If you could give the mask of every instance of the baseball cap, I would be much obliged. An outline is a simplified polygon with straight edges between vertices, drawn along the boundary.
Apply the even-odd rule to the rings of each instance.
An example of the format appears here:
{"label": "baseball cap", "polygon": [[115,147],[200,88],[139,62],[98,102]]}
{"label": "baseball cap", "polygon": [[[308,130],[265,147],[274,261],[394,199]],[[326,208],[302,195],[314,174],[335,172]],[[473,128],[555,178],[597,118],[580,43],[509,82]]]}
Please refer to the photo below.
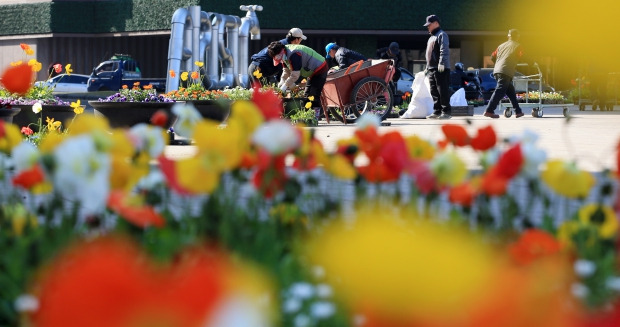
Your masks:
{"label": "baseball cap", "polygon": [[399,44],[396,42],[391,42],[388,48],[393,55],[396,56],[398,55],[400,51],[399,48]]}
{"label": "baseball cap", "polygon": [[292,28],[291,30],[290,28],[289,34],[294,37],[298,38],[302,38],[304,40],[308,39],[307,38],[303,33],[303,31],[299,28]]}
{"label": "baseball cap", "polygon": [[430,15],[426,17],[426,22],[423,26],[425,27],[429,25],[434,22],[439,22],[439,20],[438,16],[434,15]]}
{"label": "baseball cap", "polygon": [[331,43],[330,43],[325,47],[326,53],[326,58],[330,58],[329,54],[330,50],[335,49],[333,48],[338,49],[338,45],[334,42]]}

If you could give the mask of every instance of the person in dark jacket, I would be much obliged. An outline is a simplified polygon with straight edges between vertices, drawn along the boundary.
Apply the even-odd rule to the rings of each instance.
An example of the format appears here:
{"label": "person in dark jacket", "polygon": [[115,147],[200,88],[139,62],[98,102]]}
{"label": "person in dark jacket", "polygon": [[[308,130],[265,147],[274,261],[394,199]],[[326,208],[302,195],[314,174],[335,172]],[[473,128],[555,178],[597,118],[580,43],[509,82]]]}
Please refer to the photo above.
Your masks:
{"label": "person in dark jacket", "polygon": [[[265,79],[269,83],[277,83],[279,79],[283,69],[282,65],[273,66],[273,60],[268,53],[268,47],[264,47],[260,52],[251,56],[251,62],[248,68],[248,73],[251,85],[257,82],[261,85],[261,78]],[[293,28],[287,33],[286,37],[278,42],[285,44],[300,44],[302,41],[307,39],[302,30],[298,28]],[[258,79],[256,75],[262,76]],[[260,74],[256,73],[257,70]]]}
{"label": "person in dark jacket", "polygon": [[366,62],[367,58],[361,54],[355,51],[340,46],[333,42],[328,44],[325,48],[326,52],[326,58],[328,62],[328,67],[332,67],[336,66],[340,69],[347,68],[352,64],[361,60]]}
{"label": "person in dark jacket", "polygon": [[521,59],[523,55],[522,47],[518,41],[520,36],[519,31],[515,29],[511,29],[508,33],[508,41],[501,44],[498,47],[492,54],[491,59],[495,64],[493,74],[497,82],[496,87],[489,101],[489,103],[483,115],[492,118],[499,118],[499,115],[494,113],[496,108],[504,97],[507,96],[515,110],[515,117],[518,118],[524,115],[516,99],[516,92],[512,82],[516,69],[517,64]]}
{"label": "person in dark jacket", "polygon": [[[394,62],[394,67],[400,67],[402,61],[402,57],[400,51],[399,44],[396,42],[391,42],[389,46],[387,47],[380,48],[376,50],[376,59],[392,59]],[[399,80],[401,75],[400,70],[396,69],[392,78],[392,80],[395,84]]]}
{"label": "person in dark jacket", "polygon": [[449,39],[447,34],[441,29],[439,18],[435,15],[430,15],[426,17],[426,22],[424,25],[427,29],[430,35],[427,45],[426,52],[426,73],[429,79],[430,88],[430,92],[434,102],[433,113],[426,117],[430,119],[451,119],[451,114],[450,95],[451,97],[450,84]]}

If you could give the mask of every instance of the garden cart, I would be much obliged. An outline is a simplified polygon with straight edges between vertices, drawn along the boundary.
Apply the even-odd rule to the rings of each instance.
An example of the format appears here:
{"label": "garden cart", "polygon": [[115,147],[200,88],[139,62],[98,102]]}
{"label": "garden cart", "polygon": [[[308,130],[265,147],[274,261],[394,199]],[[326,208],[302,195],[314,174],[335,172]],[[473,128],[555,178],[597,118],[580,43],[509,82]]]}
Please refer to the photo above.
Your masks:
{"label": "garden cart", "polygon": [[329,123],[329,115],[344,123],[352,123],[364,113],[371,113],[377,115],[381,120],[385,119],[392,109],[393,101],[393,93],[388,84],[394,74],[395,68],[392,60],[368,60],[356,62],[347,68],[328,75],[321,96],[321,103],[327,120]]}
{"label": "garden cart", "polygon": [[[522,89],[526,90],[524,97],[524,102],[520,102],[519,105],[522,109],[531,108],[531,116],[538,118],[543,118],[543,111],[544,107],[563,107],[563,116],[568,118],[569,112],[569,108],[567,104],[563,103],[558,104],[546,103],[543,97],[543,75],[538,64],[534,62],[533,67],[536,67],[537,73],[532,75],[516,76],[513,79],[513,84],[515,85],[515,89]],[[538,94],[537,99],[530,99],[529,84],[531,82],[537,82],[538,88]],[[504,112],[504,116],[507,118],[511,117],[513,112],[512,104],[510,102],[506,103],[501,102],[500,105],[505,107]],[[527,66],[527,64],[519,64],[519,66]]]}
{"label": "garden cart", "polygon": [[[613,107],[616,103],[617,99],[618,83],[618,76],[620,76],[620,73],[616,72],[613,72],[608,74],[605,87],[607,88],[606,92],[607,98],[604,104],[599,103],[595,103],[591,98],[583,97],[581,92],[582,88],[582,78],[577,79],[578,83],[578,101],[577,103],[580,111],[584,111],[586,109],[586,105],[592,105],[592,110],[594,111],[598,108],[602,111],[606,110],[608,111],[612,111]],[[590,95],[592,95],[592,90],[590,90]],[[613,94],[610,94],[610,91],[613,91]]]}

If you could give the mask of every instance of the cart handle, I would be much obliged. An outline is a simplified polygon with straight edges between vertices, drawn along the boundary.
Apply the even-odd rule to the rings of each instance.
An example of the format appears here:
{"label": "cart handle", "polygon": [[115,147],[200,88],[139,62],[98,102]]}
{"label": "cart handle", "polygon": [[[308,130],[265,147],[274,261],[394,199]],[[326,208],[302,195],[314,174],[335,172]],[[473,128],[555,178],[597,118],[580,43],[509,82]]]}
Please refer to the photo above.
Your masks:
{"label": "cart handle", "polygon": [[353,71],[355,72],[359,70],[364,61],[365,60],[360,60],[350,65],[345,72],[344,75],[348,74],[351,69],[355,66],[357,68]]}

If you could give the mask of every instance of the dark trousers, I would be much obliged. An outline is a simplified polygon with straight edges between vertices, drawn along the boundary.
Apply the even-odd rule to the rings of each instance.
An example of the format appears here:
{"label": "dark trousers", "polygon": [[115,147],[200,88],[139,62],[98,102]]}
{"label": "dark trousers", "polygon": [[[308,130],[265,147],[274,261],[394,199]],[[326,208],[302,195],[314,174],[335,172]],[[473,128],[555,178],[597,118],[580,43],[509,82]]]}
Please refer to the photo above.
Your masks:
{"label": "dark trousers", "polygon": [[513,78],[507,75],[499,73],[494,74],[494,76],[497,81],[496,87],[489,101],[489,103],[486,109],[486,112],[493,113],[499,104],[502,99],[506,96],[508,97],[510,102],[515,110],[516,113],[521,113],[522,111],[517,101],[515,89],[512,82]]}
{"label": "dark trousers", "polygon": [[443,111],[443,113],[450,115],[451,113],[450,99],[451,93],[449,85],[450,85],[450,70],[445,68],[444,72],[440,73],[437,69],[431,68],[428,75],[430,87],[430,92],[434,102],[434,106],[433,107],[435,115],[441,115]]}
{"label": "dark trousers", "polygon": [[312,107],[321,107],[321,103],[320,98],[322,90],[326,81],[327,74],[328,70],[325,68],[306,79],[308,80],[305,89],[305,97],[314,96],[314,101],[312,101]]}

